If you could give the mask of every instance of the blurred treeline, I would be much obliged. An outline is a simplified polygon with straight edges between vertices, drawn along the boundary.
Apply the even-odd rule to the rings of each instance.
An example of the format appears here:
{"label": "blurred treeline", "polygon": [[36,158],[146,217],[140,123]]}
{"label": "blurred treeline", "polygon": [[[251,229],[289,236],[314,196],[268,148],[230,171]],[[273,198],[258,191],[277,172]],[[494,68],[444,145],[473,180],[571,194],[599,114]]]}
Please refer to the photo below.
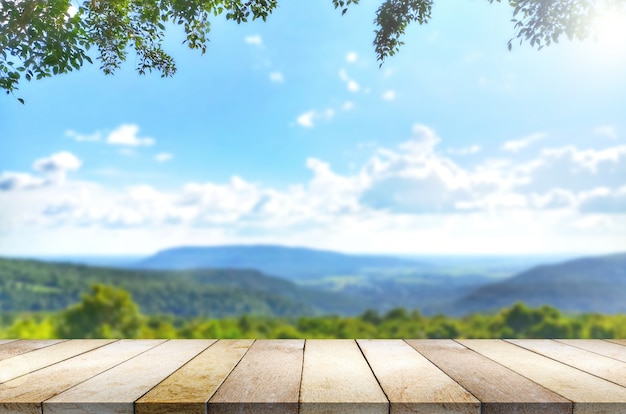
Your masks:
{"label": "blurred treeline", "polygon": [[291,318],[287,317],[270,317],[246,315],[236,318],[211,319],[207,318],[183,318],[170,315],[146,316],[141,314],[137,305],[126,290],[104,285],[94,285],[90,293],[83,296],[81,301],[63,311],[52,313],[37,313],[1,314],[0,319],[0,338],[207,338],[621,338],[626,337],[626,315],[610,315],[592,314],[566,315],[548,306],[532,309],[520,303],[493,314],[475,314],[461,318],[454,318],[441,315],[430,317],[423,316],[419,311],[408,311],[400,307],[380,315],[377,311],[368,311],[356,317],[324,316]]}

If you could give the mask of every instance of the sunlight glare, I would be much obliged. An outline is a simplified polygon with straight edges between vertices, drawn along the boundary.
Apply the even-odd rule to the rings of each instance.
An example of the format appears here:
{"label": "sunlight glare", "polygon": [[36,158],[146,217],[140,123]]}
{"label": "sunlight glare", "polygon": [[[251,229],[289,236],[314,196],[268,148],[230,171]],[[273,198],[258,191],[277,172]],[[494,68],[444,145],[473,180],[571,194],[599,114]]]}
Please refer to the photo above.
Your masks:
{"label": "sunlight glare", "polygon": [[601,14],[595,19],[594,24],[595,39],[599,48],[600,48],[603,53],[614,55],[618,55],[623,54],[626,47],[626,13],[622,13],[615,11]]}

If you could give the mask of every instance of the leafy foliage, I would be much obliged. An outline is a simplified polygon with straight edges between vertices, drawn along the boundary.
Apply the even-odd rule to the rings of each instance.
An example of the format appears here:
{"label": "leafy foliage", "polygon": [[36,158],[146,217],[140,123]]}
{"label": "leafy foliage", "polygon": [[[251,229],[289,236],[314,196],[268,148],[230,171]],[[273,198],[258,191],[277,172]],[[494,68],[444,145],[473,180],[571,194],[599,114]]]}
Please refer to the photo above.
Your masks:
{"label": "leafy foliage", "polygon": [[0,322],[0,338],[63,338],[67,337],[138,338],[353,338],[594,338],[622,338],[626,336],[626,315],[583,314],[568,316],[551,307],[530,308],[520,302],[495,314],[475,314],[462,318],[447,317],[442,315],[427,317],[416,311],[410,312],[403,308],[396,308],[383,314],[370,310],[358,316],[350,317],[331,316],[270,318],[261,316],[243,315],[237,318],[212,319],[200,318],[179,318],[168,315],[142,316],[128,294],[121,289],[99,285],[93,287],[91,295],[84,295],[81,302],[57,314],[22,314]]}
{"label": "leafy foliage", "polygon": [[63,312],[60,318],[60,326],[58,330],[61,337],[72,338],[111,338],[136,337],[143,322],[137,304],[132,301],[130,294],[122,289],[103,285],[93,285],[91,294],[83,294],[82,301]]}
{"label": "leafy foliage", "polygon": [[[17,89],[22,76],[27,80],[38,79],[78,69],[86,62],[93,63],[89,53],[91,48],[96,48],[101,69],[107,74],[114,73],[126,59],[131,48],[137,55],[137,71],[142,74],[156,69],[163,76],[172,76],[176,71],[175,61],[162,48],[167,23],[172,23],[183,27],[186,35],[184,42],[192,49],[206,53],[211,18],[223,15],[226,19],[241,23],[257,19],[265,20],[279,4],[277,0],[84,0],[74,15],[70,15],[70,0],[0,0],[0,87],[11,94]],[[540,48],[556,42],[564,36],[570,39],[584,39],[590,35],[593,17],[600,7],[621,10],[625,8],[626,0],[507,0],[513,9],[514,37],[508,42],[511,49],[514,38]],[[384,0],[376,12],[374,46],[379,62],[395,54],[403,43],[400,39],[410,23],[426,24],[430,19],[434,0]],[[350,6],[358,4],[360,0],[333,0],[334,7],[345,14]],[[488,0],[499,3],[503,0]]]}

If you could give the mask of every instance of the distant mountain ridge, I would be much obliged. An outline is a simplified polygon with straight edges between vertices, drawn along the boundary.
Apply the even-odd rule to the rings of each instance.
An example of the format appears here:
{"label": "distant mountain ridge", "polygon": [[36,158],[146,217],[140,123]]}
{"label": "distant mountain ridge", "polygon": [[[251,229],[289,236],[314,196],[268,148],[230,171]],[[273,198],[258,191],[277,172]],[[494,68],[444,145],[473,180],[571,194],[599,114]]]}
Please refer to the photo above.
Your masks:
{"label": "distant mountain ridge", "polygon": [[609,255],[576,259],[556,264],[536,266],[513,277],[500,282],[482,286],[453,303],[449,310],[454,314],[493,311],[510,306],[516,302],[523,302],[531,307],[550,305],[563,311],[609,313],[607,314],[626,313],[626,252]]}
{"label": "distant mountain ridge", "polygon": [[357,273],[367,269],[414,268],[425,265],[413,260],[388,256],[347,254],[324,250],[319,250],[300,247],[290,247],[275,245],[223,245],[224,246],[192,247],[177,247],[161,251],[137,263],[136,268],[148,269],[175,270],[202,268],[254,269],[269,275],[281,277],[292,280],[299,280],[334,275]]}

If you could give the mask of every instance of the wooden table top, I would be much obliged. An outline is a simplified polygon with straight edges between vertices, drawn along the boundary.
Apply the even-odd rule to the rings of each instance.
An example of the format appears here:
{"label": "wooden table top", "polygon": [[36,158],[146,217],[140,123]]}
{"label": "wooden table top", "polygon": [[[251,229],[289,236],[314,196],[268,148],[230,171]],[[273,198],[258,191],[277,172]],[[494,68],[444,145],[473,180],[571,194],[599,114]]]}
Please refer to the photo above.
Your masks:
{"label": "wooden table top", "polygon": [[0,413],[61,414],[97,413],[136,414],[160,413],[193,414],[218,413],[433,413],[544,414],[560,413],[626,414],[626,340],[0,340]]}

